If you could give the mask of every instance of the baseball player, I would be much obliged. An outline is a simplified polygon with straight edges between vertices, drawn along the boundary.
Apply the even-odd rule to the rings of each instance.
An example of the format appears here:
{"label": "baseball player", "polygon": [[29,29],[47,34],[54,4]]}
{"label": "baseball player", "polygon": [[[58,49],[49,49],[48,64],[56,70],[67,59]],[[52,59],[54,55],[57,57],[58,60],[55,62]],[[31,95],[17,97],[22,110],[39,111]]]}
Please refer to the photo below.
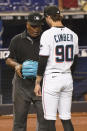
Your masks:
{"label": "baseball player", "polygon": [[[38,131],[48,131],[48,127],[49,129],[47,122],[44,118],[42,105],[41,96],[39,97],[36,96],[34,92],[35,81],[37,66],[38,65],[39,51],[40,39],[42,28],[41,30],[42,20],[42,16],[41,14],[37,12],[34,12],[29,14],[28,19],[26,25],[26,30],[23,32],[17,35],[12,38],[9,48],[10,54],[7,59],[6,62],[7,66],[8,65],[15,69],[15,74],[12,82],[13,86],[13,110],[14,118],[13,127],[13,131],[26,131],[27,129],[27,118],[28,112],[30,108],[31,102],[33,103],[36,110],[38,122],[39,122],[38,127]],[[54,127],[55,130],[55,125],[53,125]]]}
{"label": "baseball player", "polygon": [[51,28],[44,32],[43,33],[41,37],[40,43],[39,62],[37,75],[35,87],[34,92],[36,93],[36,97],[37,96],[41,95],[41,90],[40,83],[43,76],[42,96],[42,101],[44,113],[44,118],[50,122],[53,123],[56,119],[57,110],[59,113],[59,117],[61,120],[63,125],[64,131],[74,131],[74,129],[71,120],[71,109],[72,97],[73,85],[73,81],[71,73],[71,68],[74,62],[74,58],[78,55],[78,36],[71,30],[63,25],[61,20],[62,20],[59,9],[55,6],[49,6],[44,9],[44,14],[46,21]]}

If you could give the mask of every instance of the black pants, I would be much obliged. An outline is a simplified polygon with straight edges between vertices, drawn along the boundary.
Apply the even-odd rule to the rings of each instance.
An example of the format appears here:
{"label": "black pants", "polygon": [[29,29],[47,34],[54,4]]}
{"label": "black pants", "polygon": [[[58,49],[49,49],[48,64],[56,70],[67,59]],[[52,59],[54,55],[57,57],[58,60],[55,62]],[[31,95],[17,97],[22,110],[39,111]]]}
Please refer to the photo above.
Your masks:
{"label": "black pants", "polygon": [[[34,90],[35,82],[36,81],[30,80],[25,80],[21,79],[16,76],[13,81],[13,101],[14,105],[13,108],[14,118],[13,131],[26,131],[27,123],[27,118],[28,112],[30,108],[31,104],[32,101],[36,110],[37,116],[37,117],[39,124],[38,131],[50,131],[49,129],[49,125],[47,120],[44,119],[43,109],[42,108],[42,104],[41,97],[36,97],[33,90]],[[54,127],[53,126],[54,131],[55,131],[55,124],[53,125]]]}

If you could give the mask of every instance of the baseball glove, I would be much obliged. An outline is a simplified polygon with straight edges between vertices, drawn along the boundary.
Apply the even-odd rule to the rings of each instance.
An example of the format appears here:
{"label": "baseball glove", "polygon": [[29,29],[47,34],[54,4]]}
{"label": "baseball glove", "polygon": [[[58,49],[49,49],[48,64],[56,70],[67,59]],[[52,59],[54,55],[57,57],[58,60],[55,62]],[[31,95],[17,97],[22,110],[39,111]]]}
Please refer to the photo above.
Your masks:
{"label": "baseball glove", "polygon": [[37,73],[38,63],[39,62],[31,60],[27,60],[23,62],[22,67],[22,73],[23,79],[33,78],[36,77]]}

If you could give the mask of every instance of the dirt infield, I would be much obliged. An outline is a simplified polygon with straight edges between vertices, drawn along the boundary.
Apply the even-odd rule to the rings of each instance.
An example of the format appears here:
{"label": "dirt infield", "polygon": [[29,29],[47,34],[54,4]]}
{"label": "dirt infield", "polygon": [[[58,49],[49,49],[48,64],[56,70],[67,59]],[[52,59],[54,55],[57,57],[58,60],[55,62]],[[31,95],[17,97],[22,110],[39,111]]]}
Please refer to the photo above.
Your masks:
{"label": "dirt infield", "polygon": [[[72,116],[72,120],[75,130],[76,131],[87,131],[87,113],[73,113]],[[0,131],[12,131],[13,116],[0,116]],[[36,125],[36,115],[35,114],[31,115],[32,114],[28,115],[27,127],[27,131],[35,131]],[[63,129],[60,121],[59,118],[58,118],[56,122],[56,128],[57,130],[55,131],[63,131]]]}

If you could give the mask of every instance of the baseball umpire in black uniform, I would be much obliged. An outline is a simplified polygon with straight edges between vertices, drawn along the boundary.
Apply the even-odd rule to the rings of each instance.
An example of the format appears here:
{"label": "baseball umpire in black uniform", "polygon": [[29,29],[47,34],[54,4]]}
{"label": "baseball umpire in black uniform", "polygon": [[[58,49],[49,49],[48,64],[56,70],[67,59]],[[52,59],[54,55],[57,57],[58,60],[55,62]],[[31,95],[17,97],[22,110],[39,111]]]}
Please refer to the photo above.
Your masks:
{"label": "baseball umpire in black uniform", "polygon": [[[40,36],[42,31],[41,28],[42,20],[42,16],[41,14],[37,12],[32,12],[34,13],[29,14],[28,20],[26,24],[26,30],[22,33],[17,35],[12,38],[9,48],[10,53],[7,59],[6,60],[6,64],[10,66],[15,69],[15,74],[12,82],[13,86],[13,110],[14,118],[13,131],[26,131],[27,124],[27,120],[28,110],[29,112],[31,102],[33,102],[34,105],[37,113],[37,117],[39,124],[38,131],[49,131],[49,126],[47,120],[44,120],[43,113],[41,98],[42,97],[38,97],[34,94],[35,78],[35,77],[30,78],[26,79],[27,78],[23,79],[21,71],[22,69],[22,65],[24,61],[29,60],[29,59],[34,61],[38,61],[39,56],[39,52]],[[54,126],[53,129],[55,129],[55,124],[52,126]]]}

